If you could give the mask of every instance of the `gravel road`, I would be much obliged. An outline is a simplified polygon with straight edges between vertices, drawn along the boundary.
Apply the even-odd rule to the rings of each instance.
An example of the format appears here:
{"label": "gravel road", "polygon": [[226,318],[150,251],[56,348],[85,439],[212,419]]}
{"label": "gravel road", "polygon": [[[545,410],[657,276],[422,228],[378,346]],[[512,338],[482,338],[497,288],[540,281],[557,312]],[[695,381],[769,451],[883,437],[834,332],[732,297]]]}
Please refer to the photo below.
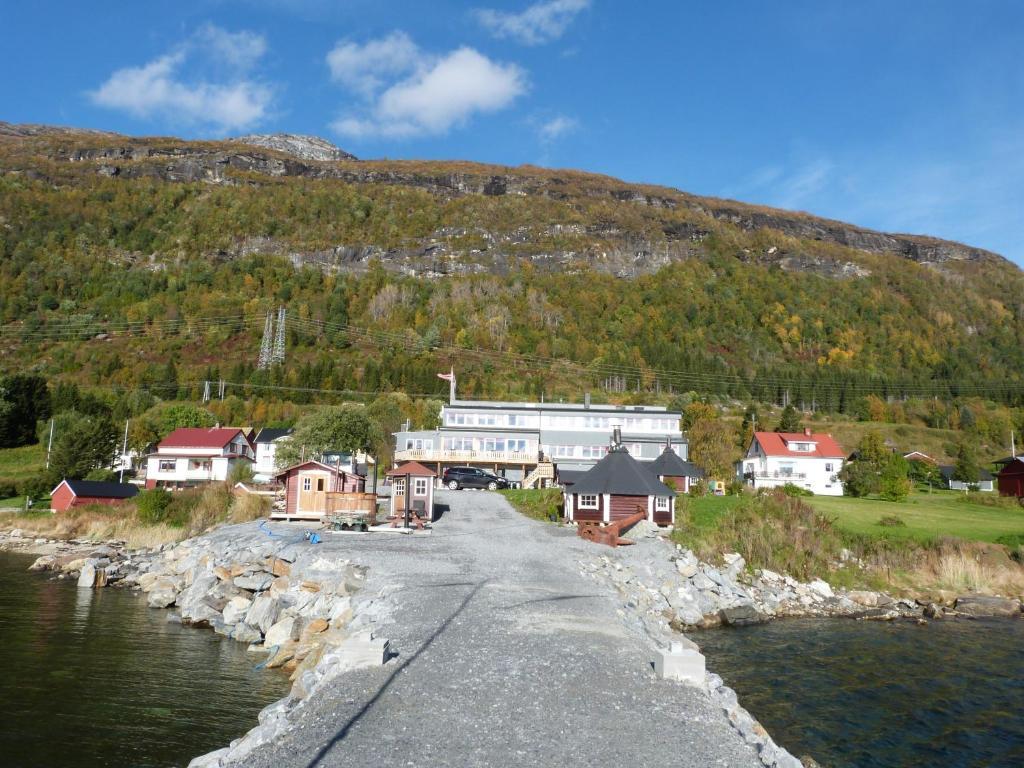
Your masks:
{"label": "gravel road", "polygon": [[429,536],[333,536],[324,547],[371,567],[367,589],[396,585],[393,614],[378,629],[398,654],[384,666],[341,675],[307,702],[300,723],[278,740],[246,756],[245,767],[340,766],[761,766],[756,755],[703,693],[680,684],[656,679],[652,671],[653,647],[626,629],[614,597],[578,572],[577,561],[590,545],[568,531],[520,517],[497,493],[465,491],[436,493],[436,502],[448,507]]}

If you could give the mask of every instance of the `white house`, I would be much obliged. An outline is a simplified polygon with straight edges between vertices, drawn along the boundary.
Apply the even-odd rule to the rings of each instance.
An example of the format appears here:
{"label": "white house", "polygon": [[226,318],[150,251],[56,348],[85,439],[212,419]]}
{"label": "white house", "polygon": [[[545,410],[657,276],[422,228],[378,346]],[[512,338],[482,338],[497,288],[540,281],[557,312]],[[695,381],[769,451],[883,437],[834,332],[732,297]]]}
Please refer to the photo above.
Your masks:
{"label": "white house", "polygon": [[781,487],[789,483],[811,491],[817,495],[842,496],[843,487],[838,475],[843,465],[845,455],[842,449],[831,435],[812,433],[806,430],[802,433],[756,432],[744,458],[737,465],[737,478],[755,488],[768,488]]}
{"label": "white house", "polygon": [[209,482],[227,480],[235,467],[241,464],[253,464],[255,457],[255,449],[250,437],[240,428],[178,428],[158,444],[156,451],[147,457],[146,470],[146,488],[164,487],[181,488]]}
{"label": "white house", "polygon": [[259,483],[268,483],[273,481],[279,470],[276,465],[276,459],[277,447],[281,442],[290,439],[292,429],[280,429],[262,428],[255,438],[255,451],[254,480]]}

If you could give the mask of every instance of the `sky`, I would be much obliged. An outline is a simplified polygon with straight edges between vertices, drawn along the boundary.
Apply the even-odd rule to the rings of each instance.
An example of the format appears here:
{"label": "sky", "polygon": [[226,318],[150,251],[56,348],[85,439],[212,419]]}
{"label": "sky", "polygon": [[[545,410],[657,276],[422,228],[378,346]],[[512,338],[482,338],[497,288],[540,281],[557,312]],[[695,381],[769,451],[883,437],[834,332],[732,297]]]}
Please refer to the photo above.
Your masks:
{"label": "sky", "polygon": [[147,0],[143,2],[8,1],[0,11],[8,75],[0,80],[0,120],[97,128],[131,134],[210,138],[279,131],[322,136],[362,158],[458,159],[579,169],[710,195],[804,211],[880,230],[935,235],[993,250],[1024,265],[1024,3],[1017,0],[777,0],[535,0]]}

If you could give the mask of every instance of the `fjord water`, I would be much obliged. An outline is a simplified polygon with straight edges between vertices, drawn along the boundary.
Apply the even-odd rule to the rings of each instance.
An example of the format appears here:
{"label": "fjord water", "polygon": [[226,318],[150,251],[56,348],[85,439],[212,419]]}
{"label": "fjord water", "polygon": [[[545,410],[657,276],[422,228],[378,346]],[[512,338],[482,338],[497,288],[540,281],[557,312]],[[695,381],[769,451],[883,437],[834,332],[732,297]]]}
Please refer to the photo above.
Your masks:
{"label": "fjord water", "polygon": [[1024,620],[960,622],[935,620],[927,626],[904,623],[857,622],[849,620],[786,620],[763,626],[706,631],[694,636],[707,658],[708,666],[737,691],[741,703],[768,729],[777,742],[797,756],[809,755],[828,768],[1004,766],[1024,767]]}
{"label": "fjord water", "polygon": [[78,589],[73,581],[54,581],[26,570],[34,557],[0,552],[0,703],[0,764],[6,768],[77,768],[96,766],[143,768],[186,765],[191,758],[226,745],[257,723],[257,714],[264,706],[284,695],[290,683],[277,671],[254,670],[256,662],[243,645],[228,641],[210,631],[167,623],[167,611],[149,609],[142,597],[120,589]]}

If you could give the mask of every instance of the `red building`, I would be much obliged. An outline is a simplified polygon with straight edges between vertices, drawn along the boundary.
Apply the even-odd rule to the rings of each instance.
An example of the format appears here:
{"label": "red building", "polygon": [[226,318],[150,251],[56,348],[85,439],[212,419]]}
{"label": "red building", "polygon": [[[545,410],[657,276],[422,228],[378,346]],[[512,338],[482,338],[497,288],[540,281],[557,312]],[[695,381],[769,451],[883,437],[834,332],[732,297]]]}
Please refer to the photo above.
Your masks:
{"label": "red building", "polygon": [[1024,498],[1024,458],[1016,457],[1006,463],[997,475],[998,489],[1001,496]]}
{"label": "red building", "polygon": [[117,504],[138,494],[138,487],[129,484],[65,479],[51,492],[51,509],[55,512],[66,511],[72,507],[93,504]]}
{"label": "red building", "polygon": [[676,492],[654,476],[649,468],[634,459],[623,446],[615,446],[587,472],[577,478],[564,492],[565,516],[568,521],[612,522],[629,517],[639,511],[644,511],[649,521],[663,527],[673,525]]}
{"label": "red building", "polygon": [[329,512],[329,494],[346,493],[363,493],[365,486],[365,478],[336,467],[313,460],[308,460],[277,473],[276,479],[285,486],[285,511],[273,513],[272,517],[288,519],[319,519]]}

